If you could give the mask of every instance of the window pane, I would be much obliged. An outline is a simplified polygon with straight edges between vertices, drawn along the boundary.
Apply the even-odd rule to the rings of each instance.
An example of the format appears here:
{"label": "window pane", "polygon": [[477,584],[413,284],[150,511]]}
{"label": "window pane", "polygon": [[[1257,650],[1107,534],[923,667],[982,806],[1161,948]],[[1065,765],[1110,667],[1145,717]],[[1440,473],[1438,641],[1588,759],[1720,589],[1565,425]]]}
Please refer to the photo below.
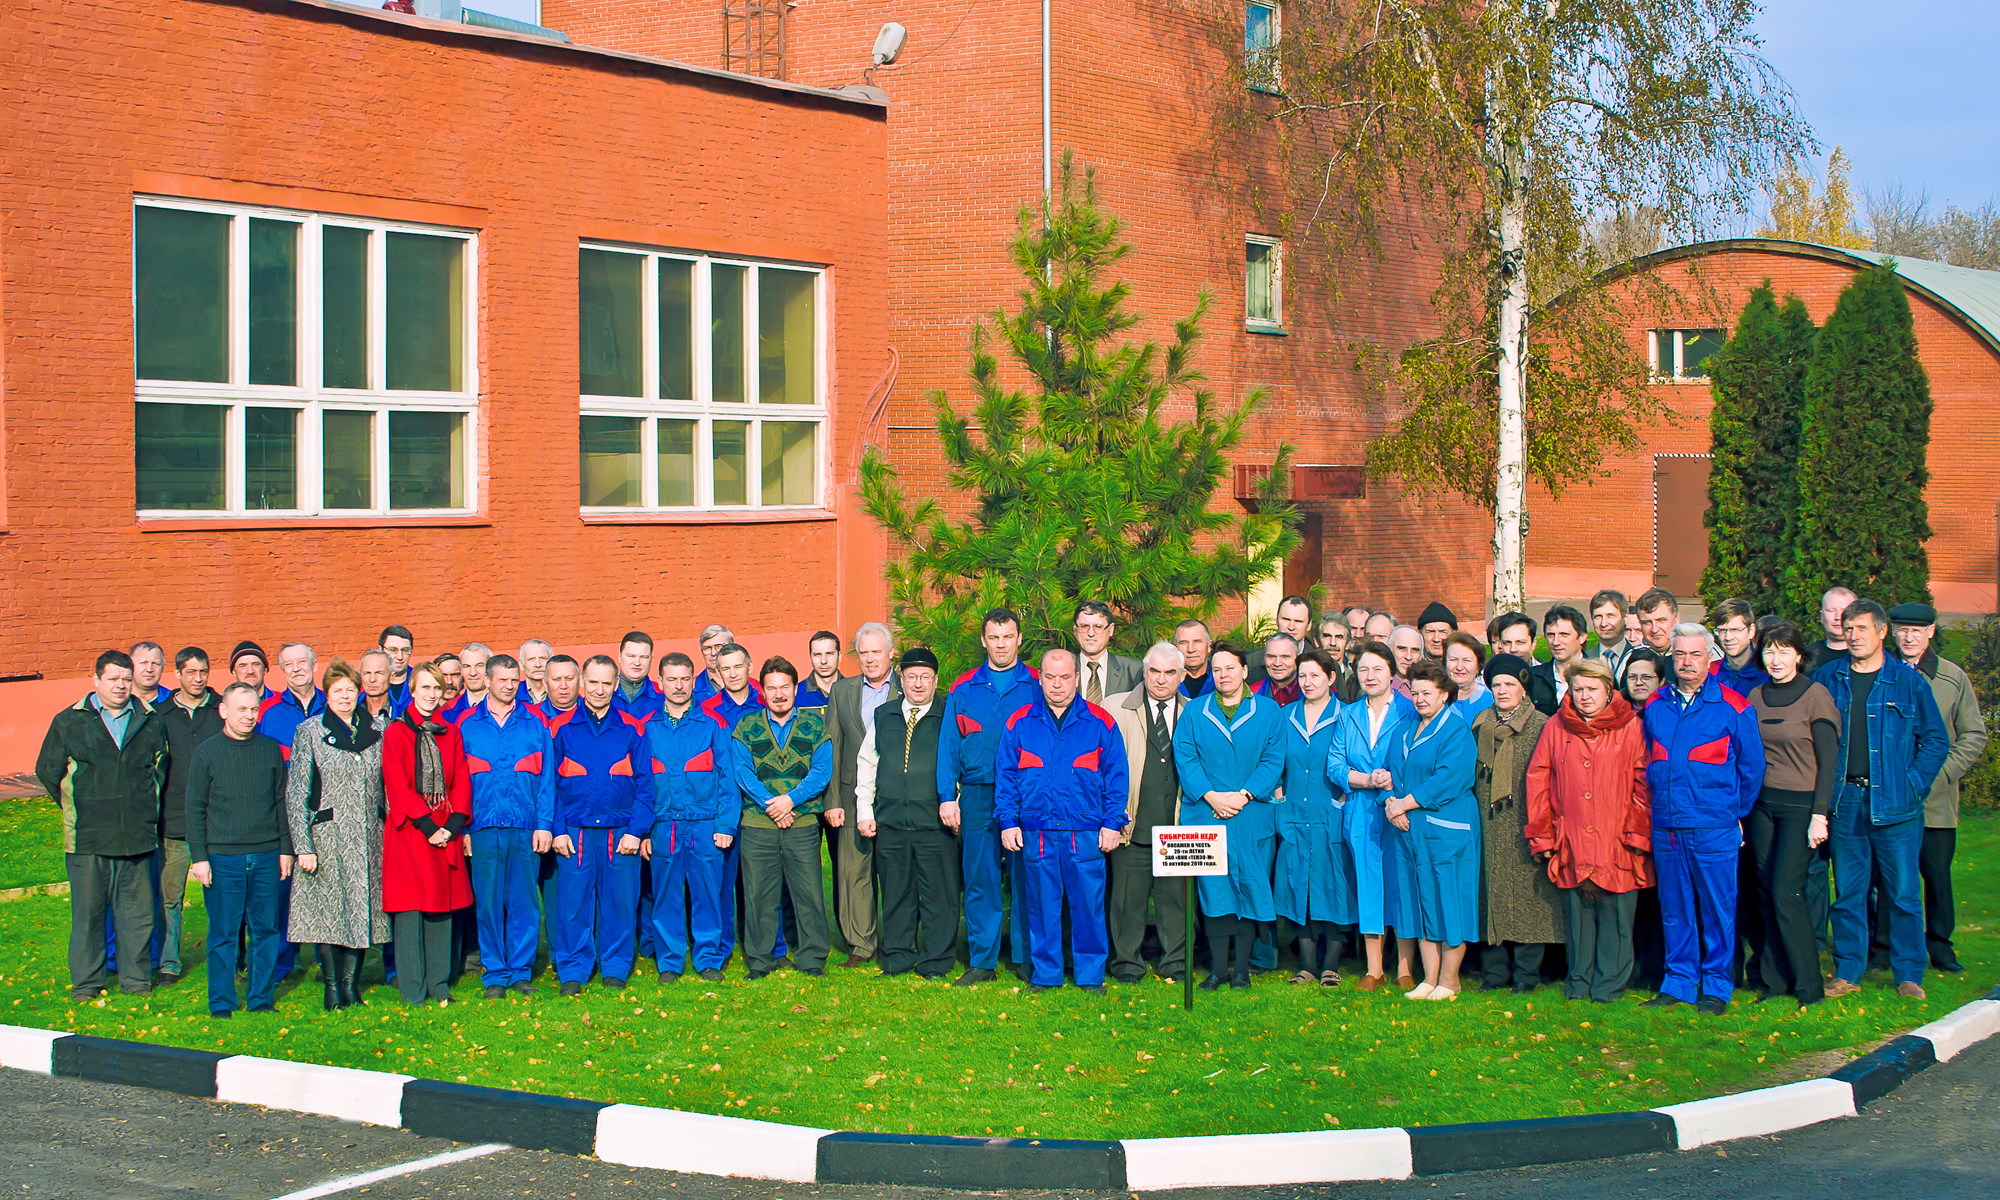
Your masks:
{"label": "window pane", "polygon": [[231,218],[225,215],[141,206],[134,209],[134,297],[137,376],[142,379],[217,382],[228,382],[229,239]]}
{"label": "window pane", "polygon": [[439,509],[464,507],[464,419],[461,413],[393,412],[389,414],[389,464],[390,508],[395,509]]}
{"label": "window pane", "polygon": [[807,404],[814,402],[814,276],[809,273],[765,267],[759,270],[759,399],[764,402]]}
{"label": "window pane", "polygon": [[249,221],[249,381],[253,384],[297,386],[297,305],[299,224],[254,218]]}
{"label": "window pane", "polygon": [[762,503],[766,505],[808,505],[816,502],[816,422],[764,422],[761,433],[760,454],[762,461]]}
{"label": "window pane", "polygon": [[659,264],[659,338],[660,372],[659,395],[666,399],[690,400],[694,398],[693,309],[693,263],[684,260],[660,259]]}
{"label": "window pane", "polygon": [[643,505],[641,445],[643,418],[583,416],[580,425],[580,504],[586,507],[635,507]]}
{"label": "window pane", "polygon": [[322,295],[322,386],[329,388],[361,389],[368,387],[368,230],[327,225],[323,228]]}
{"label": "window pane", "polygon": [[372,484],[372,414],[367,412],[325,411],[322,416],[323,474],[323,508],[328,509],[368,509],[373,507]]}
{"label": "window pane", "polygon": [[1274,247],[1263,243],[1247,242],[1245,246],[1246,256],[1246,319],[1251,321],[1272,322],[1276,321],[1273,288]]}
{"label": "window pane", "polygon": [[712,399],[719,402],[740,402],[744,401],[744,316],[743,309],[747,267],[711,265],[711,319]]}
{"label": "window pane", "polygon": [[1245,13],[1245,56],[1246,74],[1253,87],[1266,88],[1276,86],[1275,65],[1271,53],[1277,39],[1276,16],[1273,6],[1259,3],[1247,3]]}
{"label": "window pane", "polygon": [[659,504],[663,506],[692,506],[695,502],[695,448],[696,422],[661,419],[658,423],[658,448]]}
{"label": "window pane", "polygon": [[642,353],[643,270],[647,259],[639,255],[585,249],[580,252],[579,299],[580,392],[589,395],[641,396]]}
{"label": "window pane", "polygon": [[461,239],[402,233],[388,233],[386,251],[386,387],[395,390],[458,391],[462,386],[462,258],[465,244]]}
{"label": "window pane", "polygon": [[1659,330],[1654,332],[1655,366],[1655,373],[1659,378],[1672,379],[1676,374],[1674,345],[1675,339],[1674,330]]}
{"label": "window pane", "polygon": [[1722,330],[1689,330],[1682,333],[1683,346],[1682,350],[1683,378],[1705,379],[1709,373],[1707,363],[1711,356],[1721,349],[1724,335]]}
{"label": "window pane", "polygon": [[136,509],[220,510],[225,507],[224,487],[226,408],[218,406],[139,403],[135,415],[135,459]]}
{"label": "window pane", "polygon": [[298,409],[251,407],[244,411],[244,449],[245,507],[249,510],[289,510],[297,508],[297,435]]}
{"label": "window pane", "polygon": [[714,503],[718,506],[747,504],[747,421],[715,421],[712,427],[712,465],[714,485]]}

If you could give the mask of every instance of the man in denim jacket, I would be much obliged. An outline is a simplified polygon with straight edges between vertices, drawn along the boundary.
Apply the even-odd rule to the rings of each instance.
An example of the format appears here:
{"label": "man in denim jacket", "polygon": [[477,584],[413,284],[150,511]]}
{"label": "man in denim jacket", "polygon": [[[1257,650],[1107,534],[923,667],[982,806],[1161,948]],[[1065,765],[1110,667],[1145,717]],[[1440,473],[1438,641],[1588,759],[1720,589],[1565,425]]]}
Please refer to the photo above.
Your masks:
{"label": "man in denim jacket", "polygon": [[1883,607],[1864,597],[1848,605],[1842,618],[1849,656],[1829,663],[1815,674],[1842,713],[1838,784],[1829,817],[1837,899],[1832,910],[1835,976],[1825,990],[1829,999],[1857,992],[1869,950],[1868,892],[1872,875],[1879,872],[1883,904],[1890,907],[1891,968],[1899,996],[1924,999],[1921,981],[1926,963],[1925,931],[1920,901],[1919,866],[1926,798],[1951,746],[1929,682],[1917,669],[1884,654],[1890,623]]}

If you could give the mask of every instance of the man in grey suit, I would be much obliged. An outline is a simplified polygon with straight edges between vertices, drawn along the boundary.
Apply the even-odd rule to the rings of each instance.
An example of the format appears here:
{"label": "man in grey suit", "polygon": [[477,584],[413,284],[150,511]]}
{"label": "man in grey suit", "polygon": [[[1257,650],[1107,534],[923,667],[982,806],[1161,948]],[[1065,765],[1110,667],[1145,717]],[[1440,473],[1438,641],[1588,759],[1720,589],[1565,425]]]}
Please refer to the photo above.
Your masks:
{"label": "man in grey suit", "polygon": [[842,967],[861,967],[872,963],[878,948],[873,839],[859,835],[856,791],[859,754],[873,728],[877,709],[901,699],[900,683],[893,669],[893,636],[884,624],[869,621],[860,627],[852,644],[861,673],[835,682],[827,717],[835,770],[835,783],[826,805],[843,813],[839,824],[828,832],[833,861],[835,917],[850,952]]}
{"label": "man in grey suit", "polygon": [[1116,628],[1111,609],[1100,601],[1087,600],[1079,603],[1073,621],[1073,632],[1080,648],[1078,656],[1079,683],[1078,694],[1091,703],[1104,706],[1107,698],[1137,687],[1141,684],[1142,670],[1138,660],[1111,653],[1109,649]]}
{"label": "man in grey suit", "polygon": [[1149,898],[1155,911],[1162,952],[1158,973],[1164,981],[1175,982],[1186,968],[1184,879],[1152,876],[1151,832],[1155,826],[1177,824],[1180,788],[1172,745],[1173,729],[1184,703],[1178,687],[1184,677],[1184,656],[1171,642],[1153,645],[1144,661],[1143,685],[1111,698],[1108,706],[1125,744],[1129,769],[1127,817],[1119,848],[1109,857],[1110,881],[1106,907],[1111,956],[1108,973],[1122,983],[1143,982],[1147,968],[1142,952]]}

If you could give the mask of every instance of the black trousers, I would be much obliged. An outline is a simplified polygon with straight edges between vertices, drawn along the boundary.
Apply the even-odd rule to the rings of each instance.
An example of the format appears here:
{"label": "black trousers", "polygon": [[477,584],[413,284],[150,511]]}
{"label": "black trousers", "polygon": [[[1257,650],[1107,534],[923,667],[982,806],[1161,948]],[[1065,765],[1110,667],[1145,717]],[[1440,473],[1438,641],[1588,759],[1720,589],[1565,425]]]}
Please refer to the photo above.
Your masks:
{"label": "black trousers", "polygon": [[961,894],[960,871],[961,847],[957,839],[947,830],[903,830],[878,827],[872,861],[882,889],[878,931],[880,963],[885,974],[898,974],[914,969],[922,977],[933,978],[948,972],[955,963]]}
{"label": "black trousers", "polygon": [[1547,943],[1487,943],[1481,947],[1480,964],[1482,978],[1485,985],[1492,988],[1513,985],[1532,987],[1540,984]]}
{"label": "black trousers", "polygon": [[70,885],[71,929],[68,958],[74,996],[81,998],[102,989],[107,979],[106,916],[108,911],[115,929],[120,990],[128,994],[148,992],[151,984],[151,944],[155,909],[150,855],[114,856],[68,853],[64,860]]}
{"label": "black trousers", "polygon": [[[1761,881],[1753,848],[1747,837],[1739,850],[1736,925],[1737,944],[1734,949],[1732,981],[1739,987],[1758,988],[1767,973],[1762,961],[1764,949],[1770,940],[1770,931],[1766,928],[1763,900],[1765,890]],[[1805,831],[1799,830],[1802,841]]]}
{"label": "black trousers", "polygon": [[1659,888],[1655,886],[1638,889],[1635,893],[1634,912],[1631,936],[1634,964],[1630,985],[1642,991],[1657,990],[1665,979],[1665,944],[1663,915],[1659,899]]}
{"label": "black trousers", "polygon": [[397,965],[397,984],[401,997],[409,1005],[419,1005],[428,998],[449,999],[454,952],[454,912],[430,913],[415,911],[390,913]]}
{"label": "black trousers", "polygon": [[[1957,837],[1957,828],[1927,828],[1923,831],[1918,863],[1922,886],[1928,958],[1931,966],[1940,969],[1957,961],[1952,939],[1955,932],[1955,900],[1952,887],[1951,870]],[[1889,908],[1876,903],[1879,886],[1879,873],[1871,888],[1870,907],[1873,924],[1871,943],[1871,960],[1887,963],[1889,956]]]}
{"label": "black trousers", "polygon": [[1567,999],[1612,1002],[1623,996],[1634,969],[1633,930],[1640,892],[1608,893],[1592,886],[1563,889],[1568,927],[1566,994]]}
{"label": "black trousers", "polygon": [[1759,976],[1745,979],[1746,984],[1776,994],[1791,994],[1803,1001],[1816,1000],[1823,995],[1819,942],[1810,922],[1807,894],[1808,876],[1819,855],[1806,841],[1812,815],[1810,806],[1770,804],[1760,798],[1747,819],[1748,841],[1755,863],[1761,939],[1754,956]]}
{"label": "black trousers", "polygon": [[1181,877],[1153,877],[1151,846],[1133,843],[1114,850],[1107,861],[1110,875],[1106,912],[1110,954],[1108,973],[1119,981],[1136,982],[1144,979],[1147,967],[1142,948],[1147,927],[1148,904],[1150,900],[1162,949],[1158,972],[1163,978],[1179,980],[1187,968],[1186,927],[1186,879]]}

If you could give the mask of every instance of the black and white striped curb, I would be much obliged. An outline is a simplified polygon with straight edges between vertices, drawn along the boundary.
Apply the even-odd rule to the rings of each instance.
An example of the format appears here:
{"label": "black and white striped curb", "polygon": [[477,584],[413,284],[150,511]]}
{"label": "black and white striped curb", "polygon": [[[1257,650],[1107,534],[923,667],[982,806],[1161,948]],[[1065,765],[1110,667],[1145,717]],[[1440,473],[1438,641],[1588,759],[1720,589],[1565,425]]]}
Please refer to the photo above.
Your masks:
{"label": "black and white striped curb", "polygon": [[1828,1077],[1638,1112],[1473,1124],[1113,1141],[952,1137],[842,1132],[634,1105],[587,1101],[423,1079],[399,1074],[288,1062],[0,1025],[0,1065],[50,1075],[132,1085],[405,1129],[422,1135],[594,1156],[609,1163],[684,1172],[809,1183],[926,1186],[983,1190],[1150,1190],[1393,1179],[1591,1160],[1695,1147],[1789,1130],[1849,1115],[1923,1070],[2000,1031],[2000,987],[1991,993],[1848,1064]]}

